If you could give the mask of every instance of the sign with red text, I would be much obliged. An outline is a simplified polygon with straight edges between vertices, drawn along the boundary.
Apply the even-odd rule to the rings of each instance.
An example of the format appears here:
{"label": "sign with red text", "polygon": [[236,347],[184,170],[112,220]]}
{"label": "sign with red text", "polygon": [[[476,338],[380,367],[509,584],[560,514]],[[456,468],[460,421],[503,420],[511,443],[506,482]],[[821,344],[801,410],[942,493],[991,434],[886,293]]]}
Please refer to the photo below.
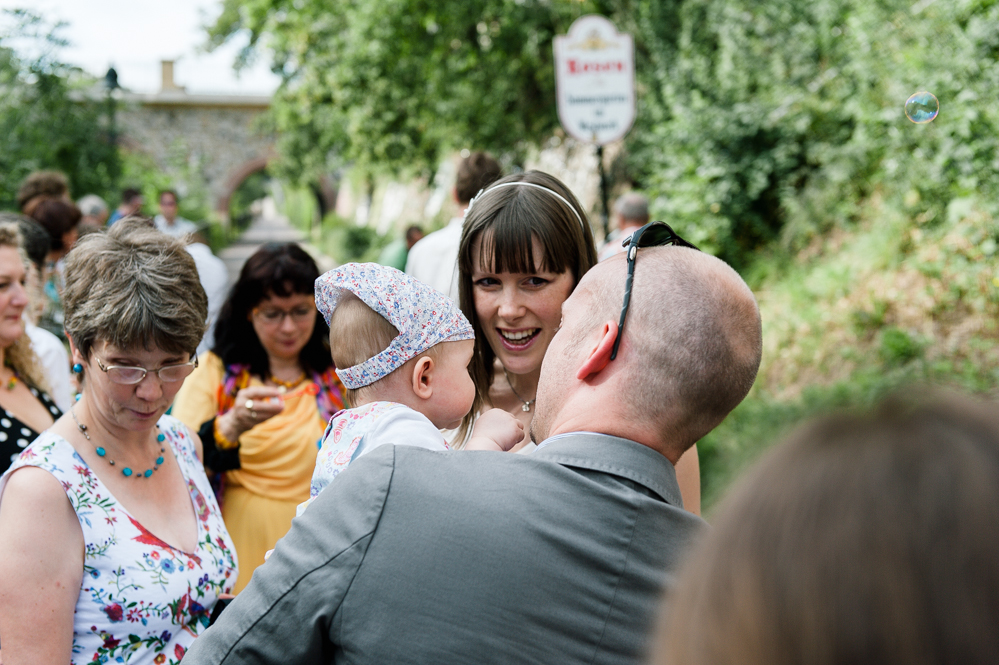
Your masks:
{"label": "sign with red text", "polygon": [[602,145],[623,138],[631,128],[636,115],[633,41],[631,35],[619,33],[613,23],[600,15],[587,15],[578,19],[572,24],[567,35],[556,37],[554,41],[558,114],[562,126],[568,134],[581,141]]}

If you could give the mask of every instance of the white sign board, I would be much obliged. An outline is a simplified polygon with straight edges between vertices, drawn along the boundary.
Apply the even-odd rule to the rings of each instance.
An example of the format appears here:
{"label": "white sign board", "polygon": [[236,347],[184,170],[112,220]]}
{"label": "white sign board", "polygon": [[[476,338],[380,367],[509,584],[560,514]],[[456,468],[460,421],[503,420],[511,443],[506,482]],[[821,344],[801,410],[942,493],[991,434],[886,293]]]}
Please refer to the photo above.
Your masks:
{"label": "white sign board", "polygon": [[581,141],[603,145],[624,137],[630,129],[635,118],[635,88],[633,39],[630,35],[619,33],[610,21],[599,15],[588,15],[575,20],[567,35],[556,37],[554,41],[558,114],[562,126],[568,134]]}

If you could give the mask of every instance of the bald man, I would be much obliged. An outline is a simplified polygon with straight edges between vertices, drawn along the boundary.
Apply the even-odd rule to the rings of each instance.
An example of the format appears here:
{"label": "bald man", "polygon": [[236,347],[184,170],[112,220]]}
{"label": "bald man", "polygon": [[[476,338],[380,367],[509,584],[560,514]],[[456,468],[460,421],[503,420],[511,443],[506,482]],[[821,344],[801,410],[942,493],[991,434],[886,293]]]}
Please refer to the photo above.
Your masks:
{"label": "bald man", "polygon": [[533,438],[541,443],[531,456],[455,451],[442,454],[405,446],[385,446],[354,462],[311,505],[233,603],[185,655],[185,665],[208,663],[589,663],[631,665],[640,662],[661,595],[691,538],[703,525],[699,518],[683,510],[673,466],[683,452],[719,423],[743,398],[755,379],[761,352],[760,320],[754,297],[736,273],[720,261],[690,248],[639,248],[630,308],[616,358],[611,360],[628,269],[624,255],[593,267],[563,306],[563,321],[542,366]]}

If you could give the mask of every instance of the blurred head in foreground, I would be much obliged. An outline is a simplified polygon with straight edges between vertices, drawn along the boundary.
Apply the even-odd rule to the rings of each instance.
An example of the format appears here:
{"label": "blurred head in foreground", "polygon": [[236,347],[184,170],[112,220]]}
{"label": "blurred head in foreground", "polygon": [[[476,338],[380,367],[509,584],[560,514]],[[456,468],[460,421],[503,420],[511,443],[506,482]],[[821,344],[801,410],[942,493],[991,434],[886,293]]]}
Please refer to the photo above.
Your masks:
{"label": "blurred head in foreground", "polygon": [[937,394],[904,400],[892,397],[870,414],[828,416],[803,427],[746,474],[720,508],[714,529],[694,551],[670,600],[653,662],[688,665],[756,664],[999,663],[999,409],[969,399]]}

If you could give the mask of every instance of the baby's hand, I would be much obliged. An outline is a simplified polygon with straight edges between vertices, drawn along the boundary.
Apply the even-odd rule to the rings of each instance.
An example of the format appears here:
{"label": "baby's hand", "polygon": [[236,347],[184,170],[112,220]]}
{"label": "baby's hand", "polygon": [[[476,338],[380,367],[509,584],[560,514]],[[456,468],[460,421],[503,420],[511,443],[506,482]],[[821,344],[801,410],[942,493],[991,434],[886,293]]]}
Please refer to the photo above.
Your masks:
{"label": "baby's hand", "polygon": [[508,451],[524,439],[524,425],[506,411],[494,408],[486,411],[477,419],[473,428],[472,435],[465,447],[469,450],[490,450]]}

